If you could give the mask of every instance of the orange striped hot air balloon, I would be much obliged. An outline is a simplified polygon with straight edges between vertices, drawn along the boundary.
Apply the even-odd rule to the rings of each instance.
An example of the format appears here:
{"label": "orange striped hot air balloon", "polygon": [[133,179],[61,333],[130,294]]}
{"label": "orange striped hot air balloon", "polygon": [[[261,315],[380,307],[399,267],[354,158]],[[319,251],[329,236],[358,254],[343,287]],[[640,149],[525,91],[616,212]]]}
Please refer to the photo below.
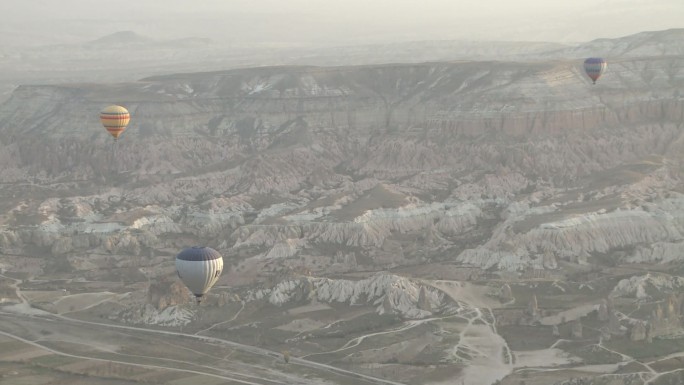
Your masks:
{"label": "orange striped hot air balloon", "polygon": [[103,109],[100,114],[100,119],[103,125],[112,137],[113,135],[115,142],[125,130],[130,120],[130,115],[127,109],[121,106],[116,105],[112,105]]}

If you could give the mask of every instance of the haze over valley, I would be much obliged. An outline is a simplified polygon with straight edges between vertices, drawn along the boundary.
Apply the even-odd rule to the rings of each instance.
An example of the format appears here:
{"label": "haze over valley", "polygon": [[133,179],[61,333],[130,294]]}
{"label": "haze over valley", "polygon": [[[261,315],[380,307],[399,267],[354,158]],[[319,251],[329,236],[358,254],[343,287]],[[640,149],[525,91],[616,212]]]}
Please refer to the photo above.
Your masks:
{"label": "haze over valley", "polygon": [[[77,42],[68,30],[42,46],[26,41],[0,51],[0,383],[17,384],[284,384],[660,385],[684,383],[684,136],[684,29],[672,28],[587,40],[433,39],[304,42],[243,42],[185,35],[161,39],[131,28]],[[191,245],[207,245],[223,255],[224,273],[199,305],[176,274],[175,255]],[[100,110],[111,104],[126,106],[132,119],[115,147],[98,120]],[[584,74],[583,59],[601,55],[609,66],[596,85]]]}

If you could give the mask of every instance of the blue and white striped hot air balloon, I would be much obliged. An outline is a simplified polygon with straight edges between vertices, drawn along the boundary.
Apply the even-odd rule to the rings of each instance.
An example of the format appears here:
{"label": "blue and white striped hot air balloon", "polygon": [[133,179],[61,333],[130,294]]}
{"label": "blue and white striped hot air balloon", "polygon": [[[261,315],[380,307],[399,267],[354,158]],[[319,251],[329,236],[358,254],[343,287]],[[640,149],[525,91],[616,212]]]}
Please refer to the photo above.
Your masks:
{"label": "blue and white striped hot air balloon", "polygon": [[176,257],[176,268],[178,275],[191,292],[195,295],[199,304],[202,298],[218,280],[223,270],[223,258],[217,251],[211,248],[195,246],[182,250]]}

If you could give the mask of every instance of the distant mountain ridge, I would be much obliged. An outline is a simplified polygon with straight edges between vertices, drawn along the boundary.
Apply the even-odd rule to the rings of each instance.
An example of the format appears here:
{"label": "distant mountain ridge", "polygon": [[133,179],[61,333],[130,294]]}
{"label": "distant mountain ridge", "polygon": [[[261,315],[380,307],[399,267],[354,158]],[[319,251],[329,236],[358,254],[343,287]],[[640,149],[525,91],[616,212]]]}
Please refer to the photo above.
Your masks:
{"label": "distant mountain ridge", "polygon": [[[485,41],[461,41],[457,40],[431,41],[415,41],[391,43],[333,47],[329,48],[296,48],[292,51],[315,51],[316,55],[307,54],[305,59],[295,59],[291,64],[309,64],[326,65],[333,64],[320,61],[344,52],[344,56],[339,64],[361,64],[348,61],[374,55],[379,60],[372,60],[368,63],[378,63],[382,60],[396,62],[418,62],[422,59],[427,61],[463,59],[480,60],[490,59],[511,60],[540,60],[556,58],[577,58],[594,56],[605,57],[631,57],[656,55],[663,56],[684,55],[684,28],[659,31],[648,31],[617,38],[601,38],[575,45],[547,42]],[[85,43],[90,46],[123,45],[157,45],[200,46],[214,43],[213,39],[194,37],[190,37],[166,40],[160,40],[143,36],[133,31],[119,31]]]}
{"label": "distant mountain ridge", "polygon": [[[236,42],[226,43],[198,37],[190,37],[165,40],[143,36],[133,31],[119,31],[96,40],[79,44],[16,48],[0,48],[0,96],[0,103],[8,98],[13,89],[22,84],[53,84],[67,82],[117,82],[170,73],[211,71],[269,65],[302,65],[337,66],[394,63],[413,63],[455,61],[520,61],[579,60],[589,56],[603,56],[610,60],[619,57],[637,57],[682,55],[683,50],[682,28],[663,31],[646,32],[615,39],[600,39],[574,46],[545,42],[511,42],[437,41],[414,41],[386,44],[371,44],[363,46],[318,47],[257,45]],[[121,48],[137,53],[122,55]]]}
{"label": "distant mountain ridge", "polygon": [[[459,60],[480,60],[533,61],[563,59],[577,59],[595,56],[608,58],[627,57],[668,56],[684,55],[684,28],[644,32],[617,38],[602,38],[574,45],[549,42],[481,41],[422,41],[342,47],[319,50],[318,58],[312,55],[304,59],[293,61],[298,64],[311,64],[326,65],[333,64],[333,57],[339,57],[336,64],[359,64],[359,58],[370,57],[369,63],[438,61]],[[345,54],[340,58],[340,52]]]}
{"label": "distant mountain ridge", "polygon": [[546,54],[550,56],[573,57],[588,57],[592,56],[607,57],[634,57],[657,56],[671,56],[684,55],[684,28],[680,29],[672,29],[660,31],[648,31],[622,37],[618,38],[608,39],[603,38],[580,44],[575,47],[563,49],[558,51],[551,51]]}
{"label": "distant mountain ridge", "polygon": [[84,43],[85,46],[106,48],[112,46],[137,46],[135,45],[157,46],[161,47],[166,46],[173,48],[185,48],[195,46],[201,46],[211,44],[212,40],[207,38],[191,37],[187,37],[175,39],[161,40],[155,39],[141,35],[133,31],[119,31]]}
{"label": "distant mountain ridge", "polygon": [[127,44],[143,44],[151,42],[153,40],[151,38],[145,37],[133,31],[120,31],[99,38],[88,42],[85,44],[98,46],[99,45],[109,45],[116,44],[114,45]]}

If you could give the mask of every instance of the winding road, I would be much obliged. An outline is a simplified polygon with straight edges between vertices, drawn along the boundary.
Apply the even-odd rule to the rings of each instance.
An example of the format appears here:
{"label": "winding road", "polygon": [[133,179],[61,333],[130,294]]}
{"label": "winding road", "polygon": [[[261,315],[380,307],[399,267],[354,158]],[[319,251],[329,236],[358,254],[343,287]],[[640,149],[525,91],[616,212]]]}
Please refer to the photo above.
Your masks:
{"label": "winding road", "polygon": [[[87,325],[111,329],[132,331],[151,334],[190,338],[203,342],[223,345],[235,350],[279,360],[281,354],[262,348],[242,344],[219,338],[162,330],[80,320],[62,315],[49,313],[35,309],[35,313],[28,310],[33,310],[27,300],[21,293],[19,286],[21,280],[8,277],[0,274],[1,277],[15,282],[11,284],[21,302],[15,311],[0,311],[2,316],[30,320],[39,320],[53,323],[63,323],[69,325]],[[406,385],[401,383],[371,376],[300,358],[292,357],[289,361],[289,365],[296,365],[315,370],[328,372],[338,376],[353,378],[358,383],[385,385]],[[108,361],[137,366],[171,370],[181,370],[171,366],[161,366],[138,364],[133,364],[124,360],[108,360],[76,355],[59,351],[0,329],[2,335],[40,348],[55,354],[83,359],[90,359],[98,361]],[[205,370],[211,370],[223,373],[226,369],[210,366],[204,366],[205,371],[197,370],[182,370],[189,373],[204,374],[247,384],[268,385],[274,384],[272,380],[263,378],[257,380],[262,382],[254,382],[208,372]],[[301,378],[298,383],[312,383],[307,379]],[[197,366],[197,364],[189,361],[182,361],[187,365]],[[0,328],[4,325],[0,318]],[[164,358],[155,357],[154,358],[164,360]]]}

